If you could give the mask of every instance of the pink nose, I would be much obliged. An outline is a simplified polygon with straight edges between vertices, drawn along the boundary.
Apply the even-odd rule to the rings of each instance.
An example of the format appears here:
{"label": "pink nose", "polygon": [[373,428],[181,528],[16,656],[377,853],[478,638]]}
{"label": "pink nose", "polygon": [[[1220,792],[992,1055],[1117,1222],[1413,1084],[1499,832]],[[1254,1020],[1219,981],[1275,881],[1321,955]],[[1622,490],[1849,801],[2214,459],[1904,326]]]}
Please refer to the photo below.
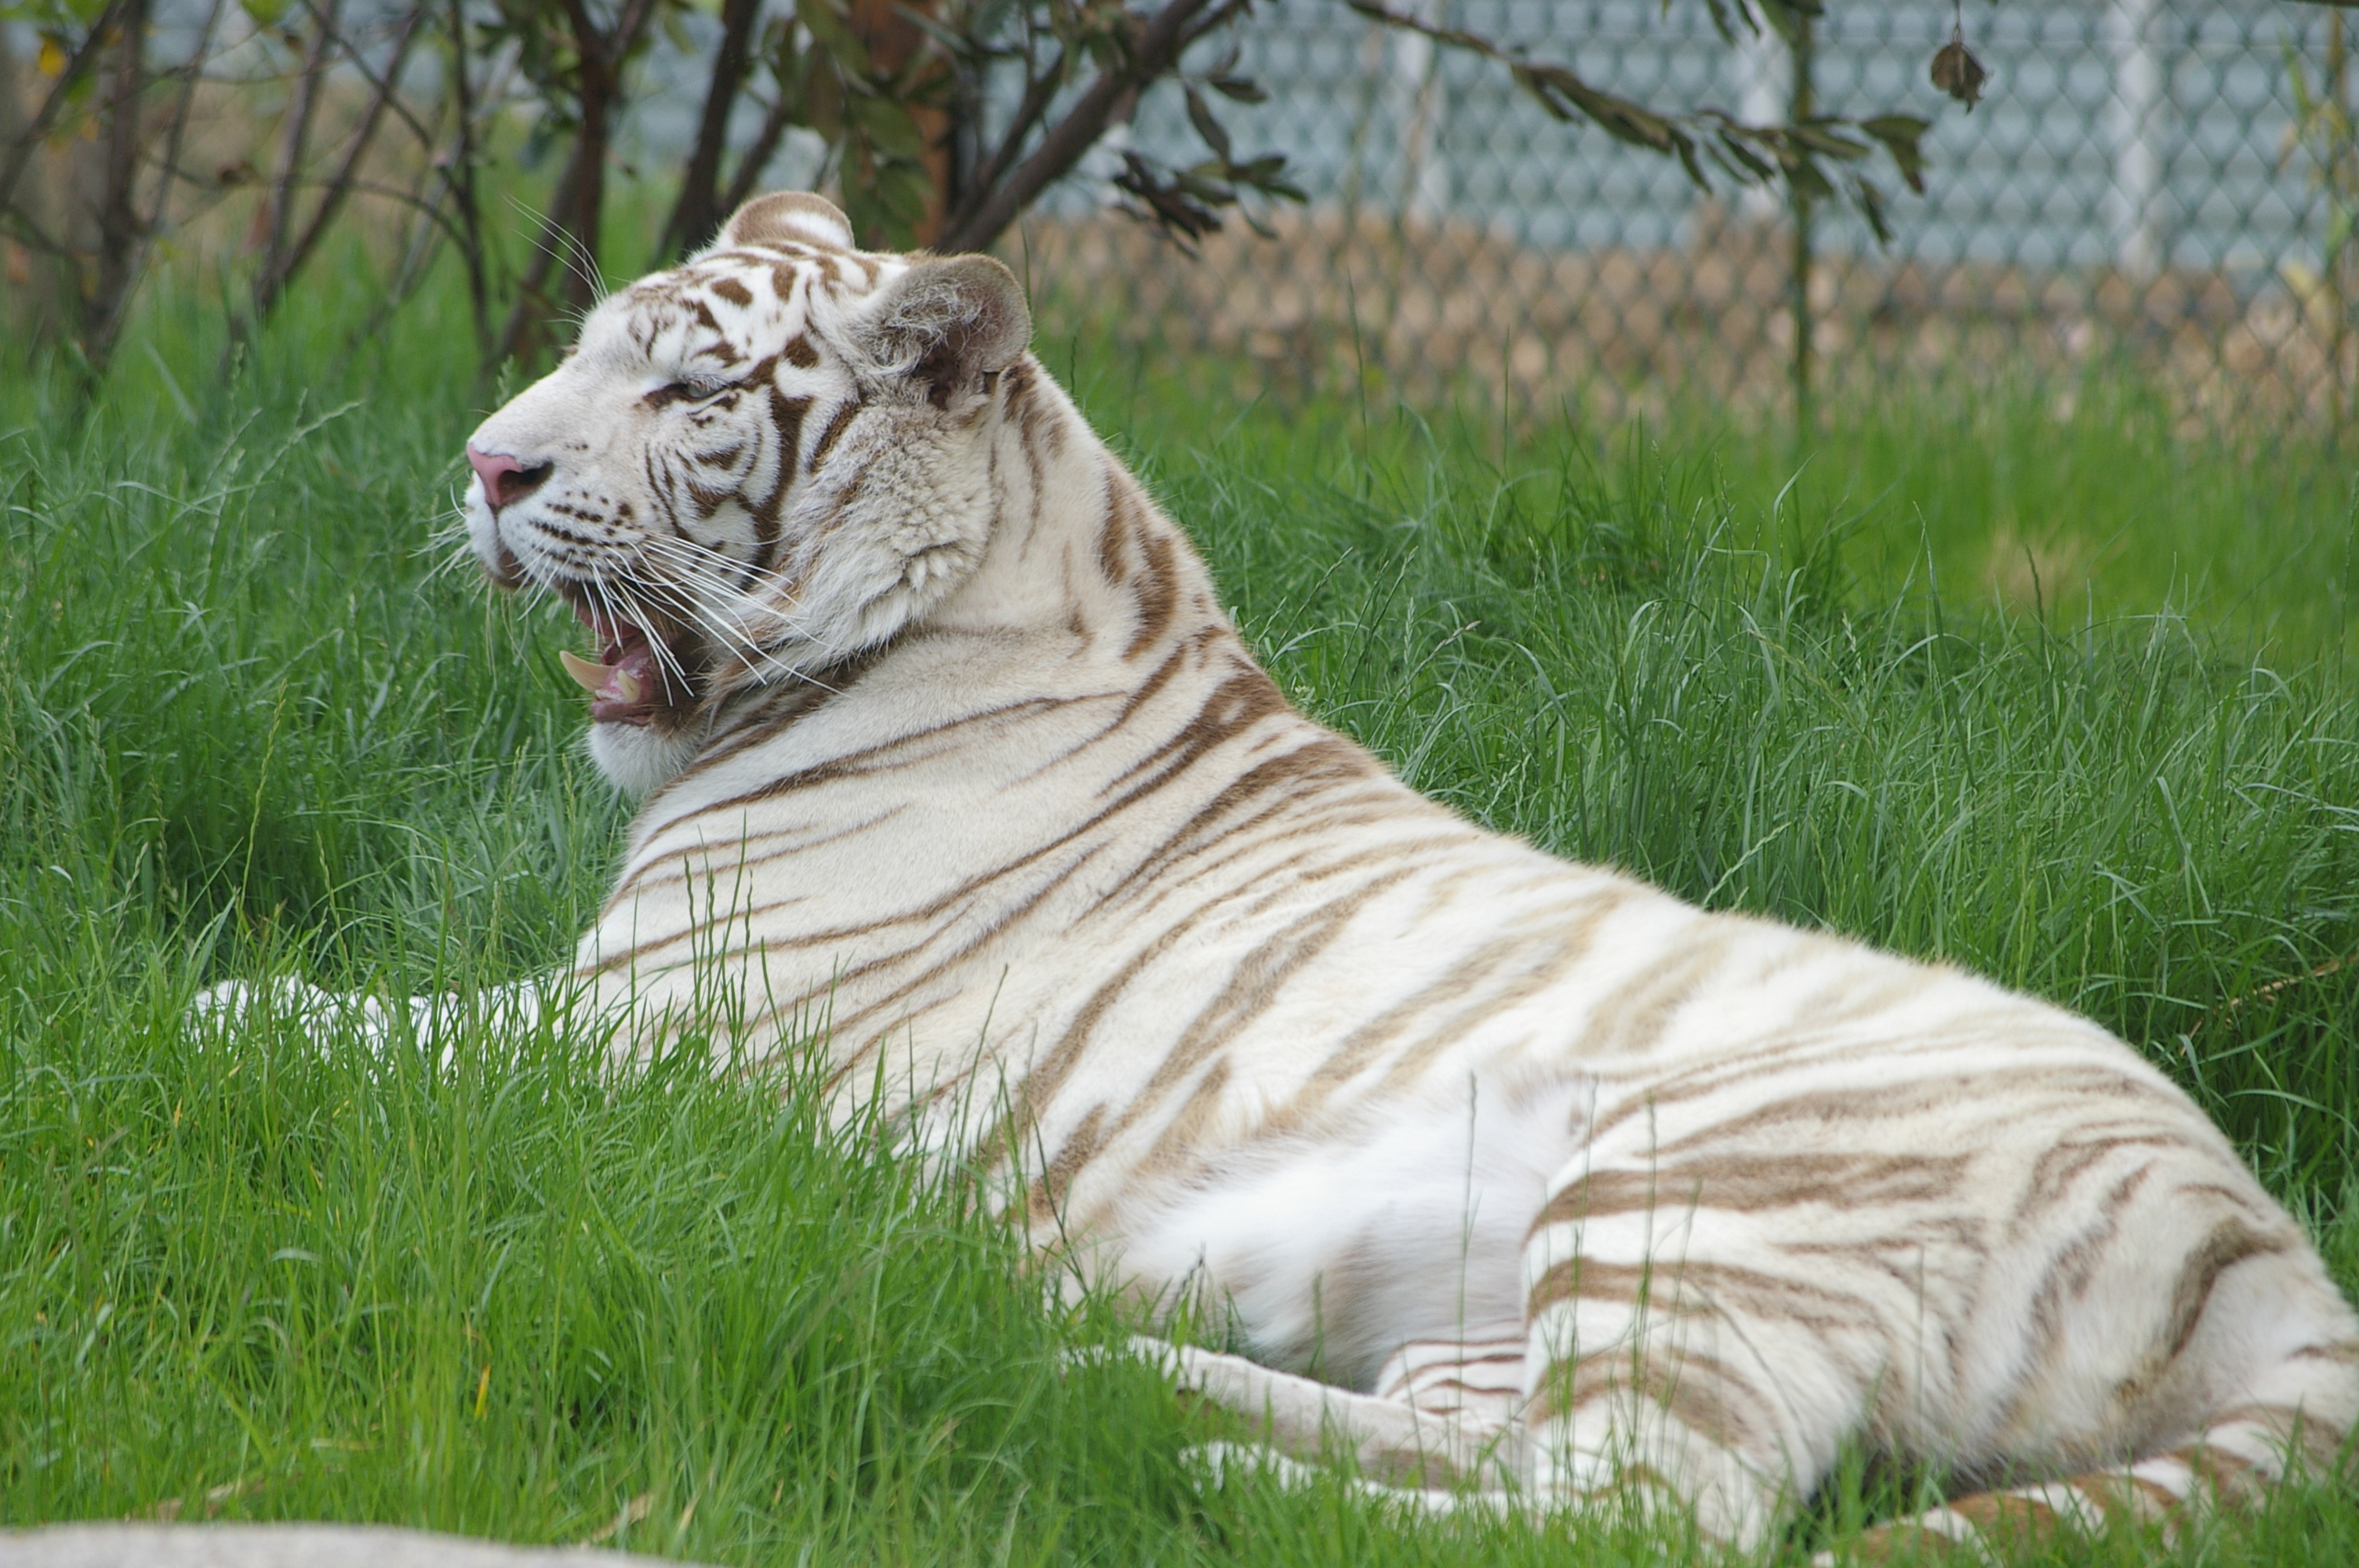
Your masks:
{"label": "pink nose", "polygon": [[467,459],[482,482],[486,503],[495,511],[531,492],[550,474],[550,464],[528,468],[518,459],[508,454],[481,452],[470,442],[465,449]]}

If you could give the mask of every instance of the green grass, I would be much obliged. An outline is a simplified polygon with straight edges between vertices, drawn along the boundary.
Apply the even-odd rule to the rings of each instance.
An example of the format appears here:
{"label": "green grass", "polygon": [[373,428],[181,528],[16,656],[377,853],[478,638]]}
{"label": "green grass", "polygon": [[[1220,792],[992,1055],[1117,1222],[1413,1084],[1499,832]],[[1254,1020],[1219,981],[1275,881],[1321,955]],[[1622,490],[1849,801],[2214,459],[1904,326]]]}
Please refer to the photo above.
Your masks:
{"label": "green grass", "polygon": [[[728,1082],[678,1065],[616,1078],[559,1033],[475,1035],[450,1068],[269,1027],[208,1042],[179,1022],[197,985],[266,971],[416,992],[509,980],[557,959],[603,889],[623,815],[576,751],[579,701],[552,662],[571,627],[488,599],[433,539],[470,422],[457,301],[430,293],[378,344],[345,345],[351,303],[309,294],[225,382],[202,311],[159,314],[86,417],[42,374],[0,374],[0,1523],[127,1515],[367,1519],[747,1563],[1622,1563],[1699,1556],[1674,1532],[1582,1521],[1410,1524],[1326,1490],[1205,1486],[1180,1457],[1198,1427],[1144,1374],[1062,1359],[1125,1326],[1107,1303],[1058,1302],[959,1177],[897,1158],[878,1128],[827,1129],[796,1062]],[[1565,853],[1621,862],[1684,893],[1954,959],[2086,1011],[2142,1045],[2198,1094],[2314,1229],[2346,1287],[2359,1283],[2359,969],[2326,967],[2359,947],[2359,687],[2344,666],[2352,516],[2334,462],[2172,446],[2138,407],[2084,395],[2071,422],[2033,395],[1957,411],[1912,402],[1840,416],[1797,481],[1780,438],[1704,417],[1642,438],[1419,421],[1353,402],[1285,410],[1203,395],[1226,372],[1156,375],[1049,341],[1044,351],[1204,546],[1241,621],[1299,701],[1375,745],[1418,786]],[[2359,1502],[2304,1492],[2181,1554],[2211,1564],[2359,1561]],[[2088,538],[2081,591],[2029,602],[1974,565]],[[1779,1548],[1781,1561],[1901,1492],[1890,1479],[1842,1487]],[[2127,1539],[2062,1552],[2074,1564],[2142,1560]]]}
{"label": "green grass", "polygon": [[[1440,438],[1462,455],[1487,454],[1503,472],[1549,471],[1583,455],[1608,484],[1630,476],[1649,486],[1668,469],[1687,498],[1712,496],[1735,538],[1799,544],[1840,533],[1852,585],[1875,599],[1908,594],[1981,612],[1995,607],[2060,626],[2169,609],[2239,647],[2280,662],[2359,655],[2359,532],[2353,527],[2359,490],[2350,448],[2256,429],[2226,437],[2189,432],[2161,395],[2125,367],[2099,362],[2067,384],[2002,374],[1988,387],[1895,384],[1871,401],[1839,400],[1821,413],[1820,434],[1799,452],[1789,422],[1701,403],[1677,404],[1668,424],[1637,431],[1651,459],[1634,476],[1624,460],[1633,430],[1582,425],[1572,415],[1536,425],[1528,410],[1503,424],[1490,395],[1473,388],[1470,416],[1443,419]],[[1092,352],[1084,324],[1099,317],[1049,307],[1040,352],[1060,373],[1094,387],[1100,417],[1110,408],[1163,445],[1203,447],[1245,418],[1310,426],[1325,443],[1352,440],[1391,417],[1375,391],[1294,406],[1257,406],[1258,376],[1250,365],[1136,354],[1114,360]]]}

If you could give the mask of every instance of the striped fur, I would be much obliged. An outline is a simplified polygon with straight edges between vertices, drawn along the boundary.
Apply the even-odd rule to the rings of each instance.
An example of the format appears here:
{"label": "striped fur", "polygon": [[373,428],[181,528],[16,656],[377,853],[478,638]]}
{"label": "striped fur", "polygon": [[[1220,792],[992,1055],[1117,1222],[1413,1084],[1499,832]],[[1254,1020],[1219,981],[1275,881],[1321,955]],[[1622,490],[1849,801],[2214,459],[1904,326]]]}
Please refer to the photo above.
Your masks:
{"label": "striped fur", "polygon": [[1724,1541],[1757,1543],[1849,1444],[1995,1485],[1901,1530],[1947,1536],[2119,1513],[2169,1515],[2334,1458],[2359,1411],[2359,1328],[2303,1235],[2180,1089],[2092,1022],[1963,974],[1756,919],[1703,913],[1606,869],[1561,862],[1418,797],[1356,744],[1295,712],[1240,642],[1189,543],[1023,349],[1029,317],[995,263],[859,254],[825,204],[788,195],[742,211],[714,249],[600,306],[571,360],[484,423],[473,444],[526,475],[495,511],[479,481],[467,514],[487,570],[558,592],[600,627],[639,626],[670,671],[660,700],[593,727],[592,751],[622,784],[647,793],[612,898],[581,946],[574,977],[614,1019],[674,1015],[728,988],[756,1046],[823,1023],[846,1097],[879,1087],[936,1142],[991,1166],[1044,1249],[1147,1301],[1197,1290],[1232,1313],[1249,1358],[1188,1352],[1174,1375],[1273,1421],[1271,1442],[1312,1456],[1342,1432],[1372,1477],[1418,1491],[1471,1486],[1541,1508],[1589,1499],[1672,1503]]}

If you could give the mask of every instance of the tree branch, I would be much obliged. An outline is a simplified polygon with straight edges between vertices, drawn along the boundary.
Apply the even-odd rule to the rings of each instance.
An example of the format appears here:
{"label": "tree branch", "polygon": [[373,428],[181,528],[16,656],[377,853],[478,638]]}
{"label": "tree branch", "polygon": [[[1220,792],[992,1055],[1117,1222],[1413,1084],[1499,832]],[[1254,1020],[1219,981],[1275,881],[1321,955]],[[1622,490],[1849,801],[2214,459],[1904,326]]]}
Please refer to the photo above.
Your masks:
{"label": "tree branch", "polygon": [[425,15],[425,4],[414,5],[404,18],[386,69],[342,158],[300,233],[282,253],[275,253],[255,282],[254,306],[257,320],[270,315],[289,283],[310,256],[353,189],[359,164],[369,146],[388,103],[393,97],[413,40]]}
{"label": "tree branch", "polygon": [[1106,66],[1028,157],[998,183],[977,189],[975,207],[955,225],[946,225],[937,247],[946,253],[986,249],[1048,186],[1070,171],[1103,135],[1119,108],[1130,102],[1137,91],[1167,72],[1190,38],[1189,25],[1215,0],[1172,0],[1139,27],[1120,59]]}
{"label": "tree branch", "polygon": [[716,205],[717,210],[731,212],[751,197],[753,185],[773,157],[792,120],[793,102],[782,90],[779,98],[767,107],[763,124],[752,146],[741,158],[725,194]]}
{"label": "tree branch", "polygon": [[658,259],[669,262],[712,233],[720,217],[714,197],[731,114],[752,63],[750,42],[762,0],[723,0],[723,34],[713,64],[696,140],[683,175],[681,187],[657,246]]}
{"label": "tree branch", "polygon": [[115,28],[133,0],[111,0],[71,54],[35,116],[11,145],[5,166],[0,166],[0,211],[12,206],[16,189],[37,147],[49,133],[70,93],[86,71],[107,34]]}
{"label": "tree branch", "polygon": [[1003,176],[1031,131],[1046,113],[1072,60],[1070,49],[1060,48],[1053,68],[1028,80],[1027,91],[996,148],[975,174],[967,197],[961,201],[959,212],[946,220],[946,232],[961,223]]}

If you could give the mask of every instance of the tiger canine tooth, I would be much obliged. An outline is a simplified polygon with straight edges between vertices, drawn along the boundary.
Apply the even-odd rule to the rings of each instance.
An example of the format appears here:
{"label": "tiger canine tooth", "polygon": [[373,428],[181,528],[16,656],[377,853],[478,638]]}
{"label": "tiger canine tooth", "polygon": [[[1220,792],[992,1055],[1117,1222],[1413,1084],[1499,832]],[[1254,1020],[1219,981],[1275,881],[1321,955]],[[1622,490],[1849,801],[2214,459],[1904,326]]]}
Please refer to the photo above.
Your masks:
{"label": "tiger canine tooth", "polygon": [[596,695],[603,691],[612,672],[608,666],[584,658],[568,650],[560,651],[560,659],[565,672],[589,693]]}
{"label": "tiger canine tooth", "polygon": [[623,703],[636,705],[642,700],[644,690],[642,680],[636,674],[626,668],[615,667],[611,672],[614,687]]}

